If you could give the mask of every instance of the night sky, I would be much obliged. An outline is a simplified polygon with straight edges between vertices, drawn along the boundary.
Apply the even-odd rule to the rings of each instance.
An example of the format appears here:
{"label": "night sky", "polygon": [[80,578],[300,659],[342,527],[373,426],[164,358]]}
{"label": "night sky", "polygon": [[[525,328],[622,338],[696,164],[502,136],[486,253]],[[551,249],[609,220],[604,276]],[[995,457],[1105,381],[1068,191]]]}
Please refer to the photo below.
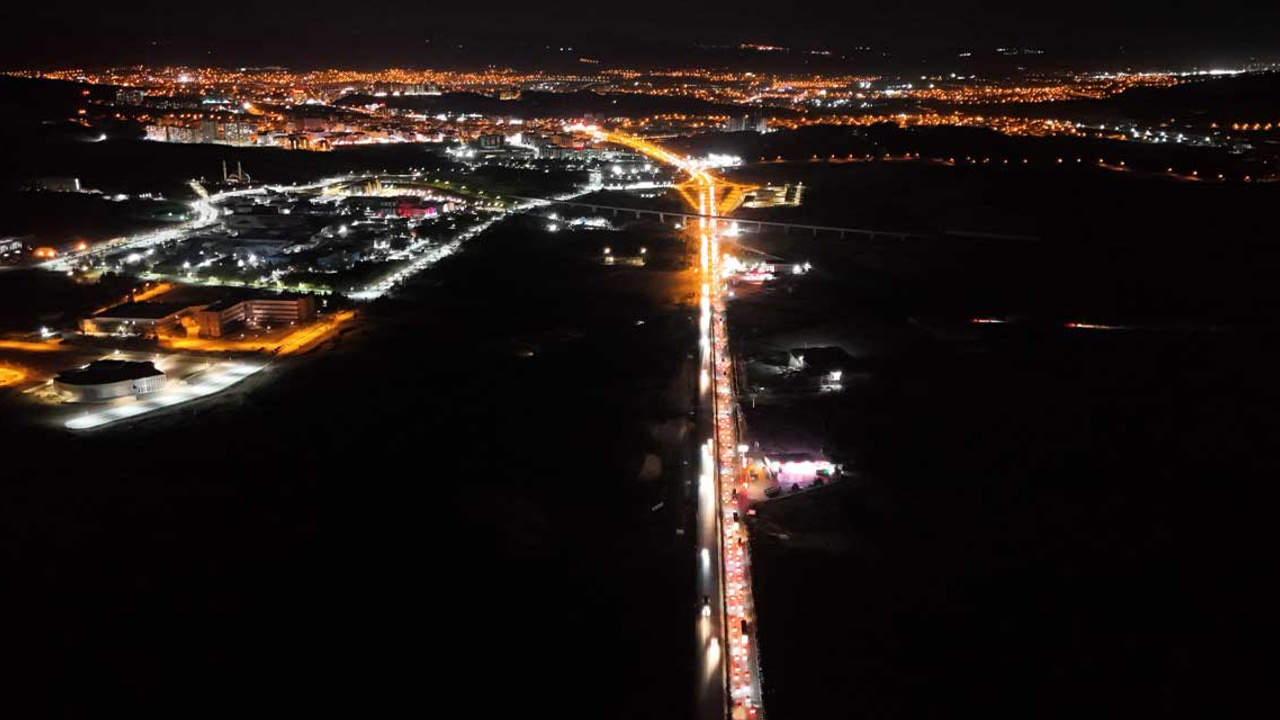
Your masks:
{"label": "night sky", "polygon": [[145,2],[11,3],[0,11],[0,63],[7,67],[143,62],[201,62],[220,65],[278,63],[301,65],[484,64],[489,62],[542,65],[573,61],[584,52],[608,62],[697,60],[697,46],[759,42],[846,52],[865,45],[900,57],[953,54],[960,50],[1013,46],[1041,48],[1061,59],[1156,58],[1192,63],[1232,62],[1280,56],[1280,2],[1256,7],[1208,5],[1187,0],[1120,2],[1089,0],[1069,4],[1010,2],[959,3],[942,0],[900,0],[895,2],[791,3],[758,0],[633,3],[555,4],[504,1],[479,3],[309,1],[266,3],[190,3],[150,0]]}

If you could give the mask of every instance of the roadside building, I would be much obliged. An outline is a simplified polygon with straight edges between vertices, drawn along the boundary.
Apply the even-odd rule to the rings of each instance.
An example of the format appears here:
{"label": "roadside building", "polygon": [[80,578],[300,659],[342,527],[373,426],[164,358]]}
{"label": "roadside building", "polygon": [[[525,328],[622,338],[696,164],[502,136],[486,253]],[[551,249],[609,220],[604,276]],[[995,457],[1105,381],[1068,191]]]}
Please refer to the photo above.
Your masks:
{"label": "roadside building", "polygon": [[784,206],[799,206],[803,198],[804,187],[802,183],[794,184],[787,184],[779,186],[769,185],[754,189],[744,195],[743,206],[750,208],[760,208]]}
{"label": "roadside building", "polygon": [[792,452],[754,453],[762,459],[763,465],[768,471],[774,482],[784,490],[811,487],[820,480],[824,483],[830,480],[837,471],[836,466],[820,453],[814,452]]}

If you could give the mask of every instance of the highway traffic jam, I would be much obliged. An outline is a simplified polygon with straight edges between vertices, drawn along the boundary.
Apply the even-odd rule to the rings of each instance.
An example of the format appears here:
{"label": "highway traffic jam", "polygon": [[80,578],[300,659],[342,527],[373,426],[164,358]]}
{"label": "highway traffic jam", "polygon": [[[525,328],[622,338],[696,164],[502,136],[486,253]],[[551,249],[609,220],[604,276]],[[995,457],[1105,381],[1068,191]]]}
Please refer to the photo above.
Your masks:
{"label": "highway traffic jam", "polygon": [[[747,484],[745,470],[745,446],[739,445],[738,418],[734,402],[733,365],[729,350],[725,306],[727,290],[722,277],[720,241],[715,221],[703,218],[700,222],[700,258],[704,275],[709,281],[702,284],[701,312],[700,319],[704,350],[704,361],[710,368],[714,414],[714,467],[708,468],[714,475],[713,486],[718,497],[721,560],[725,623],[723,627],[728,649],[726,669],[728,694],[732,718],[757,718],[762,716],[761,706],[758,655],[755,648],[753,625],[754,611],[750,586],[747,530],[742,520],[746,510]],[[715,182],[709,175],[701,174],[700,215],[715,215]]]}
{"label": "highway traffic jam", "polygon": [[[716,177],[687,160],[645,140],[611,132],[606,138],[685,171],[697,186],[699,263],[701,277],[699,325],[700,331],[700,393],[713,418],[711,434],[701,448],[702,463],[699,481],[699,527],[714,530],[700,535],[708,545],[699,549],[701,579],[718,586],[704,596],[700,611],[700,632],[705,638],[705,667],[709,675],[719,674],[723,679],[723,702],[718,708],[734,720],[763,719],[761,673],[755,633],[755,613],[750,581],[749,537],[743,519],[747,509],[746,445],[739,445],[739,420],[734,397],[733,367],[726,320],[727,268],[723,267],[718,216],[731,209],[732,199],[718,200]],[[719,557],[718,568],[710,568],[709,557],[713,552]],[[719,633],[711,634],[709,628],[719,625]],[[713,593],[721,601],[712,606]]]}

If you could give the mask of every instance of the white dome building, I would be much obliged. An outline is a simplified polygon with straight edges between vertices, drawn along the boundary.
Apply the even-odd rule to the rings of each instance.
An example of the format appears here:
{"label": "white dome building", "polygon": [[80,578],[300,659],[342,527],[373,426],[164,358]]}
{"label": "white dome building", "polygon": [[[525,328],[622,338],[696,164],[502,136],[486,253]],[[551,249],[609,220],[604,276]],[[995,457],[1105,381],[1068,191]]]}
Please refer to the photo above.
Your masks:
{"label": "white dome building", "polygon": [[117,360],[98,360],[81,368],[62,372],[54,379],[54,386],[59,390],[70,395],[75,402],[101,402],[123,397],[136,396],[154,392],[164,387],[166,380],[165,374],[156,368],[152,362],[141,362]]}

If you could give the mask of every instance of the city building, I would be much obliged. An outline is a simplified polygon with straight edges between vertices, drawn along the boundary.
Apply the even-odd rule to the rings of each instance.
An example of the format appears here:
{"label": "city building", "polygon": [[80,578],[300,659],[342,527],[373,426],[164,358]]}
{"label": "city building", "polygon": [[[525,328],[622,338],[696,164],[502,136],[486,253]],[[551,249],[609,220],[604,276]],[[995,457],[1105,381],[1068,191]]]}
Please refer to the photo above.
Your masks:
{"label": "city building", "polygon": [[254,123],[231,122],[222,122],[211,120],[202,120],[199,124],[199,143],[223,144],[237,146],[253,145],[257,139],[257,127]]}
{"label": "city building", "polygon": [[754,117],[750,115],[744,115],[731,117],[723,123],[722,129],[727,132],[737,132],[752,131],[760,133],[765,133],[768,129],[768,125],[767,118],[762,116]]}
{"label": "city building", "polygon": [[248,146],[257,143],[257,125],[253,123],[239,122],[226,122],[211,120],[202,120],[193,126],[166,124],[154,124],[145,126],[146,139],[151,141],[177,143],[204,143],[240,146]]}
{"label": "city building", "polygon": [[232,328],[245,324],[255,326],[266,324],[282,324],[313,321],[316,315],[314,297],[306,295],[293,296],[278,296],[219,301],[194,312],[201,337],[221,337]]}
{"label": "city building", "polygon": [[146,140],[160,142],[183,143],[193,143],[198,142],[198,135],[195,129],[188,127],[173,125],[146,125]]}
{"label": "city building", "polygon": [[482,134],[477,139],[477,144],[478,148],[484,150],[495,149],[499,149],[506,145],[507,140],[503,134],[498,133]]}
{"label": "city building", "polygon": [[116,97],[116,104],[123,105],[141,105],[146,97],[146,92],[143,88],[129,87],[122,87],[117,90]]}
{"label": "city building", "polygon": [[70,396],[73,402],[101,402],[123,397],[137,396],[157,391],[163,388],[166,382],[165,374],[148,361],[99,360],[80,368],[62,372],[54,379],[54,388]]}

